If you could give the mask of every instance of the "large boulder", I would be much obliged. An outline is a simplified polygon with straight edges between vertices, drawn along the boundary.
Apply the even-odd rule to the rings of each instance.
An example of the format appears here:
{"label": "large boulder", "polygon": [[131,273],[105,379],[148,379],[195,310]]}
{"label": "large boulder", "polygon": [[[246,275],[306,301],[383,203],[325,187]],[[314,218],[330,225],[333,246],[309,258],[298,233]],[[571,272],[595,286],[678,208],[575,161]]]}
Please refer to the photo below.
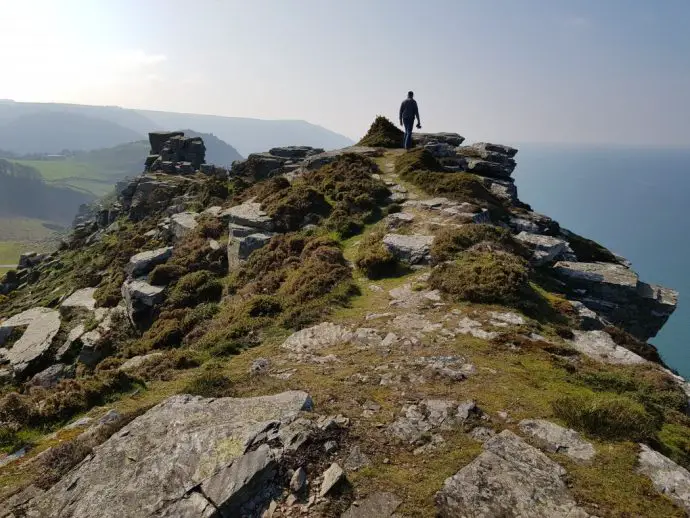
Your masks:
{"label": "large boulder", "polygon": [[434,144],[447,144],[455,147],[460,146],[464,141],[466,139],[457,133],[442,132],[438,133],[413,133],[413,140],[416,145],[422,147]]}
{"label": "large boulder", "polygon": [[281,429],[296,418],[300,411],[311,409],[311,400],[307,393],[293,391],[270,396],[241,399],[230,398],[208,399],[186,395],[173,396],[136,419],[116,433],[43,495],[36,497],[32,506],[36,513],[55,518],[116,518],[173,517],[180,518],[249,516],[243,506],[253,500],[249,505],[260,508],[263,503],[255,501],[274,479],[283,454],[279,439]]}
{"label": "large boulder", "polygon": [[272,231],[274,227],[274,223],[265,211],[262,210],[260,202],[249,201],[231,208],[227,211],[229,215],[231,224],[243,226],[266,231]]}
{"label": "large boulder", "polygon": [[74,317],[87,315],[91,313],[95,310],[96,301],[94,296],[97,288],[83,288],[72,293],[68,298],[64,300],[60,306],[60,313],[65,318],[74,318]]}
{"label": "large boulder", "polygon": [[170,218],[170,230],[173,240],[179,240],[183,238],[188,234],[197,228],[198,224],[197,221],[199,214],[195,212],[183,212],[172,215]]}
{"label": "large boulder", "polygon": [[0,324],[0,346],[4,344],[15,329],[27,327],[22,335],[4,355],[5,359],[11,366],[16,377],[22,378],[34,372],[44,360],[60,327],[61,322],[59,312],[52,309],[39,307],[25,311],[5,321]]}
{"label": "large boulder", "polygon": [[412,265],[414,265],[428,262],[430,251],[434,238],[433,236],[421,235],[386,234],[383,239],[383,243],[387,250],[392,254],[400,261]]}
{"label": "large boulder", "polygon": [[470,463],[453,476],[447,479],[442,489],[436,495],[438,515],[443,518],[469,517],[477,518],[513,517],[518,518],[589,518],[589,514],[577,505],[564,480],[566,470],[535,448],[527,444],[512,432],[506,430],[484,442],[482,453]]}
{"label": "large boulder", "polygon": [[125,302],[130,320],[135,323],[148,314],[153,307],[163,301],[165,288],[161,286],[154,286],[143,280],[139,279],[129,279],[123,283],[122,290],[122,295]]}
{"label": "large boulder", "polygon": [[56,386],[61,379],[74,377],[75,370],[74,366],[70,366],[60,363],[56,363],[33,376],[29,383],[32,386],[38,386],[44,388],[52,388]]}
{"label": "large boulder", "polygon": [[596,262],[590,263],[561,261],[554,264],[553,271],[573,293],[573,297],[614,324],[626,330],[641,340],[645,341],[654,336],[666,322],[677,306],[678,293],[674,290],[641,282],[635,272],[620,264]]}
{"label": "large boulder", "polygon": [[149,132],[149,141],[151,148],[151,155],[160,155],[167,141],[172,138],[179,136],[183,137],[184,133],[180,131],[158,131],[154,132]]}
{"label": "large boulder", "polygon": [[127,266],[126,267],[126,272],[133,277],[138,277],[147,274],[157,265],[165,263],[171,256],[173,251],[173,247],[165,247],[154,250],[141,252],[131,257]]}

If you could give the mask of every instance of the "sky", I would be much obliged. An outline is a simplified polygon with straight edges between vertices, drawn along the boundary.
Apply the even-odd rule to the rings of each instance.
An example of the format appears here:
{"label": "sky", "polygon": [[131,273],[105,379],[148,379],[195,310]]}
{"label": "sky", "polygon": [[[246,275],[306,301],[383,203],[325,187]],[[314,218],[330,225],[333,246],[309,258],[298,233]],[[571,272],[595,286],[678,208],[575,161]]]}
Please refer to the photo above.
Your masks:
{"label": "sky", "polygon": [[474,141],[490,140],[508,143],[536,142],[690,147],[690,0],[414,0],[105,0],[0,0],[0,99],[91,104],[269,119],[305,119],[358,140],[378,113],[396,119],[399,105],[409,89],[416,92],[425,131],[455,131]]}

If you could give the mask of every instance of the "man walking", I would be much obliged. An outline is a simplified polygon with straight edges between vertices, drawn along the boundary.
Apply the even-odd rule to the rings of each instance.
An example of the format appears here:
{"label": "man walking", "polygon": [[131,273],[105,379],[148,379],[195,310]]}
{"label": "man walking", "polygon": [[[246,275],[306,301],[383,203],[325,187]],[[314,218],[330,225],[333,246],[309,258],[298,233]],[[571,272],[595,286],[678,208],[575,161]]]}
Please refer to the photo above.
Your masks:
{"label": "man walking", "polygon": [[403,144],[405,149],[408,150],[412,147],[412,134],[415,117],[417,120],[417,128],[421,130],[421,123],[417,104],[414,98],[414,93],[410,91],[407,98],[401,103],[399,118],[400,116],[400,124],[404,125],[405,131],[404,142]]}

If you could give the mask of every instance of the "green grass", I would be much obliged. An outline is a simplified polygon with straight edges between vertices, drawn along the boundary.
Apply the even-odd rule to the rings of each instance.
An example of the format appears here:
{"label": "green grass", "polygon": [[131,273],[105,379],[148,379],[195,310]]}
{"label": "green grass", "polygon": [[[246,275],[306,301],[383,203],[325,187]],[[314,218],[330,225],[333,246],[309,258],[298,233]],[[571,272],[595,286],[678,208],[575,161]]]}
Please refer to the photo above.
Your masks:
{"label": "green grass", "polygon": [[25,249],[25,244],[18,242],[13,242],[0,242],[0,264],[4,264],[11,265],[17,264],[20,255]]}
{"label": "green grass", "polygon": [[41,241],[52,238],[57,230],[63,228],[51,222],[37,219],[18,217],[10,217],[6,218],[0,217],[0,242],[24,242]]}
{"label": "green grass", "polygon": [[111,190],[115,180],[108,179],[108,174],[93,164],[76,162],[69,159],[61,159],[59,160],[14,160],[15,163],[35,168],[48,183],[58,186],[66,186],[90,192],[96,195],[105,195]]}

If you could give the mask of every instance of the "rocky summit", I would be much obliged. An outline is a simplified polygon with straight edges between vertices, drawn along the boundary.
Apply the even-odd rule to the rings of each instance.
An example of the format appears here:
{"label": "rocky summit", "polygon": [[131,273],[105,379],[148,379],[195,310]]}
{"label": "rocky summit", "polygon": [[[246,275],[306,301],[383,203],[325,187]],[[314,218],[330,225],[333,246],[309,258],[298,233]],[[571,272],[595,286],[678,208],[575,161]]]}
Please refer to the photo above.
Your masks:
{"label": "rocky summit", "polygon": [[402,134],[391,122],[379,116],[358,145],[332,152],[297,145],[254,154],[227,169],[206,163],[204,140],[175,132],[150,133],[151,152],[142,175],[125,181],[93,208],[81,210],[70,235],[51,254],[24,253],[18,267],[0,279],[0,518],[175,517],[483,517],[681,517],[690,514],[690,384],[673,372],[650,342],[677,307],[677,292],[641,280],[630,263],[600,244],[571,232],[519,200],[515,177],[518,149],[490,142],[467,143],[457,132],[414,134],[415,149],[401,150]]}

